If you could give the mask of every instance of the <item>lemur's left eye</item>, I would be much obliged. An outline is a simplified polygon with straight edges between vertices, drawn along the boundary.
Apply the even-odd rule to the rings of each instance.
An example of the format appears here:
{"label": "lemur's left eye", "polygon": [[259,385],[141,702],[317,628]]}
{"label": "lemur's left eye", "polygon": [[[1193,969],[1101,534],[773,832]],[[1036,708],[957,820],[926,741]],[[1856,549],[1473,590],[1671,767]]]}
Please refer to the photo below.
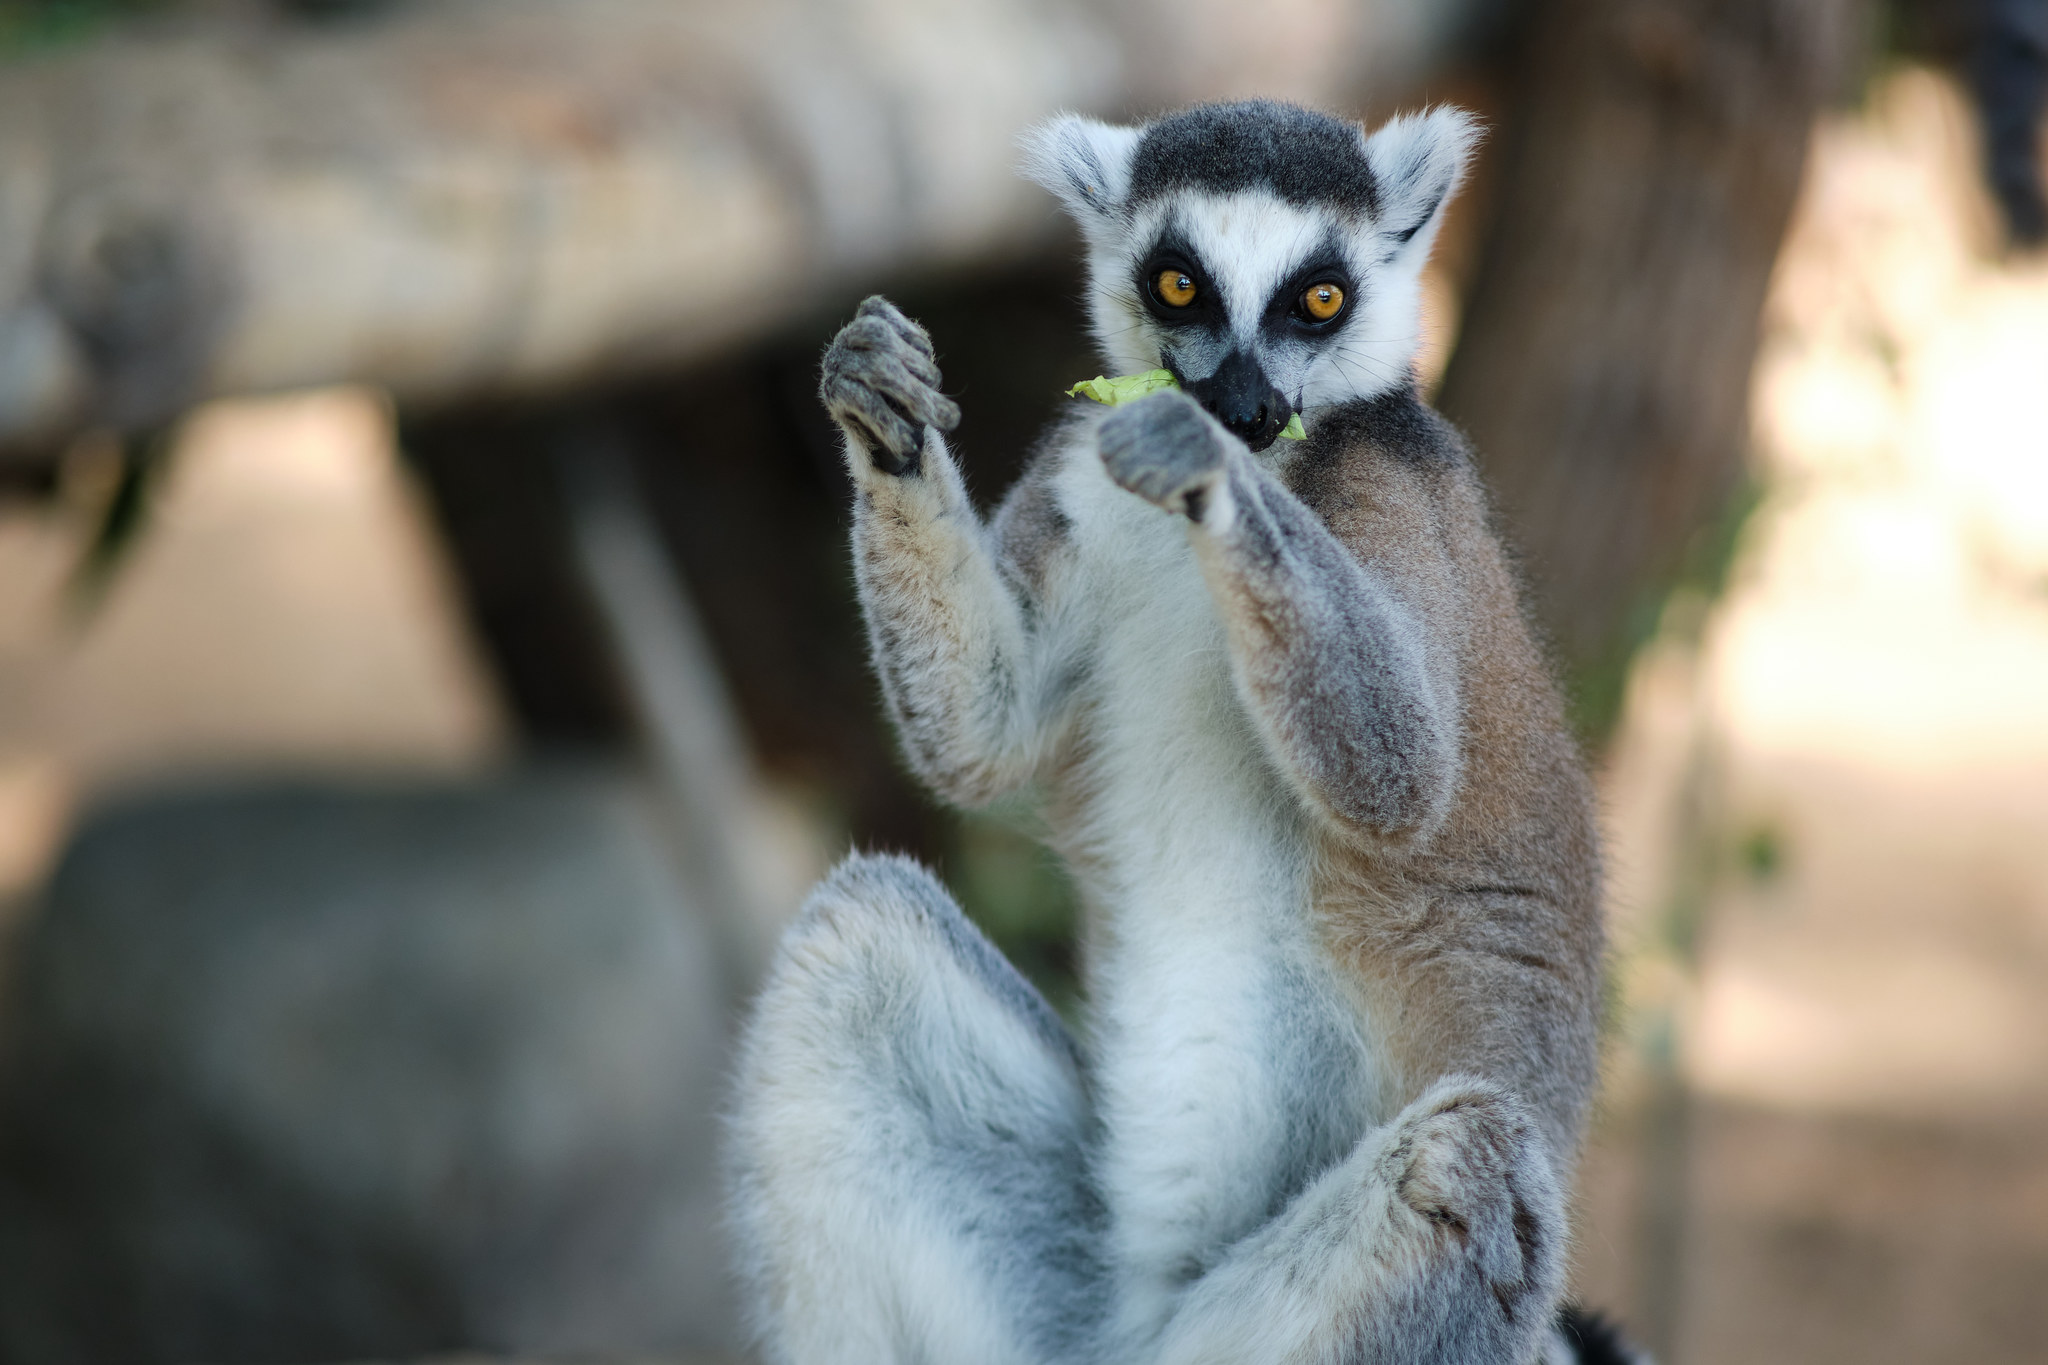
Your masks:
{"label": "lemur's left eye", "polygon": [[1197,286],[1191,277],[1184,271],[1169,268],[1160,272],[1155,279],[1154,287],[1161,301],[1175,308],[1185,307],[1193,302],[1197,292]]}
{"label": "lemur's left eye", "polygon": [[1337,284],[1325,282],[1310,286],[1301,297],[1300,303],[1303,311],[1309,319],[1319,322],[1327,321],[1335,317],[1342,309],[1344,301],[1344,292]]}

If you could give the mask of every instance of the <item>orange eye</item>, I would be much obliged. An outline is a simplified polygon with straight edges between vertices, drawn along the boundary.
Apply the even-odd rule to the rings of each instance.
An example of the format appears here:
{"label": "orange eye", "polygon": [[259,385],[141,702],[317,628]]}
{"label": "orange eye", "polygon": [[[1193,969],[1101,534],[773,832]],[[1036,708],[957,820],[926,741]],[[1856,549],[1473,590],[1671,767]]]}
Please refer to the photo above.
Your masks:
{"label": "orange eye", "polygon": [[1180,270],[1168,269],[1159,273],[1155,280],[1155,287],[1158,297],[1169,306],[1180,308],[1190,305],[1196,297],[1197,287],[1189,275]]}
{"label": "orange eye", "polygon": [[1342,308],[1344,300],[1343,290],[1334,283],[1320,283],[1307,288],[1300,301],[1307,316],[1316,321],[1327,321],[1336,316]]}

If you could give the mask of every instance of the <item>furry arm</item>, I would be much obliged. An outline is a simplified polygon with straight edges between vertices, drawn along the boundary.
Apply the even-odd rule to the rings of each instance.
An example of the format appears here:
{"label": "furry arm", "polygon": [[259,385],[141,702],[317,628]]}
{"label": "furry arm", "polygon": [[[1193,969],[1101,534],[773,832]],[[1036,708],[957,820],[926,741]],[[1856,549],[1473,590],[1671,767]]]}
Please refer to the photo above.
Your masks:
{"label": "furry arm", "polygon": [[958,409],[938,391],[939,373],[924,331],[878,296],[867,300],[825,354],[820,395],[845,436],[847,461],[855,486],[853,541],[856,578],[873,659],[908,759],[919,775],[947,798],[966,805],[983,804],[1028,781],[1036,766],[1044,712],[1034,680],[1034,642],[1019,592],[1001,571],[992,536],[972,504],[939,430],[958,424]]}
{"label": "furry arm", "polygon": [[1278,763],[1315,810],[1342,826],[1400,842],[1419,839],[1440,824],[1455,794],[1459,775],[1458,699],[1448,671],[1426,656],[1425,633],[1413,611],[1234,437],[1182,394],[1161,394],[1122,409],[1104,421],[1099,442],[1111,476],[1129,490],[1189,518],[1189,534],[1227,633],[1238,690]]}

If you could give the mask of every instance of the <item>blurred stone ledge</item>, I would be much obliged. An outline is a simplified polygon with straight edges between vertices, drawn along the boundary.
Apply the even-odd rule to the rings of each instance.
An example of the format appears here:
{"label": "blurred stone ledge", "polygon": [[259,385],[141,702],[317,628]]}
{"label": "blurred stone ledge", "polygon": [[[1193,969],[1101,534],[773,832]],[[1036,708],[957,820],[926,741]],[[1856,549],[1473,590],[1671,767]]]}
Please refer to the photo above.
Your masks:
{"label": "blurred stone ledge", "polygon": [[885,274],[1001,255],[1049,237],[1055,222],[1048,198],[1014,176],[1018,131],[1059,108],[1117,114],[1251,91],[1328,103],[1425,79],[1475,0],[1288,0],[1283,18],[1226,0],[1119,0],[1091,8],[1040,0],[966,0],[936,8],[898,0],[769,0],[741,7],[696,0],[417,0],[355,23],[162,26],[122,32],[57,56],[0,65],[0,449],[47,449],[85,426],[145,427],[209,396],[362,380],[417,405],[673,363],[749,339]]}

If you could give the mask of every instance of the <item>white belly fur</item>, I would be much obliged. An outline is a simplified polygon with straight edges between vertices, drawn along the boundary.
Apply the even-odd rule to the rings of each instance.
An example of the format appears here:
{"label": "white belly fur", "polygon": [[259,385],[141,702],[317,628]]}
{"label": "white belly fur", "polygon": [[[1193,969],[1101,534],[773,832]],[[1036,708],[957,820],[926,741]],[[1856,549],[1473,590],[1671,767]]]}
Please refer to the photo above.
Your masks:
{"label": "white belly fur", "polygon": [[1367,1048],[1315,942],[1309,915],[1309,817],[1272,765],[1233,688],[1223,631],[1180,520],[1111,485],[1092,451],[1077,451],[1060,479],[1061,501],[1073,524],[1090,639],[1085,891],[1099,916],[1089,964],[1097,1095],[1104,1126],[1100,1162],[1124,1284],[1126,1328],[1143,1333],[1162,1323],[1174,1292],[1226,1247],[1269,1217],[1282,1188],[1337,1151],[1303,1153],[1303,1130],[1338,1128],[1310,1146],[1347,1145],[1366,1124]]}

